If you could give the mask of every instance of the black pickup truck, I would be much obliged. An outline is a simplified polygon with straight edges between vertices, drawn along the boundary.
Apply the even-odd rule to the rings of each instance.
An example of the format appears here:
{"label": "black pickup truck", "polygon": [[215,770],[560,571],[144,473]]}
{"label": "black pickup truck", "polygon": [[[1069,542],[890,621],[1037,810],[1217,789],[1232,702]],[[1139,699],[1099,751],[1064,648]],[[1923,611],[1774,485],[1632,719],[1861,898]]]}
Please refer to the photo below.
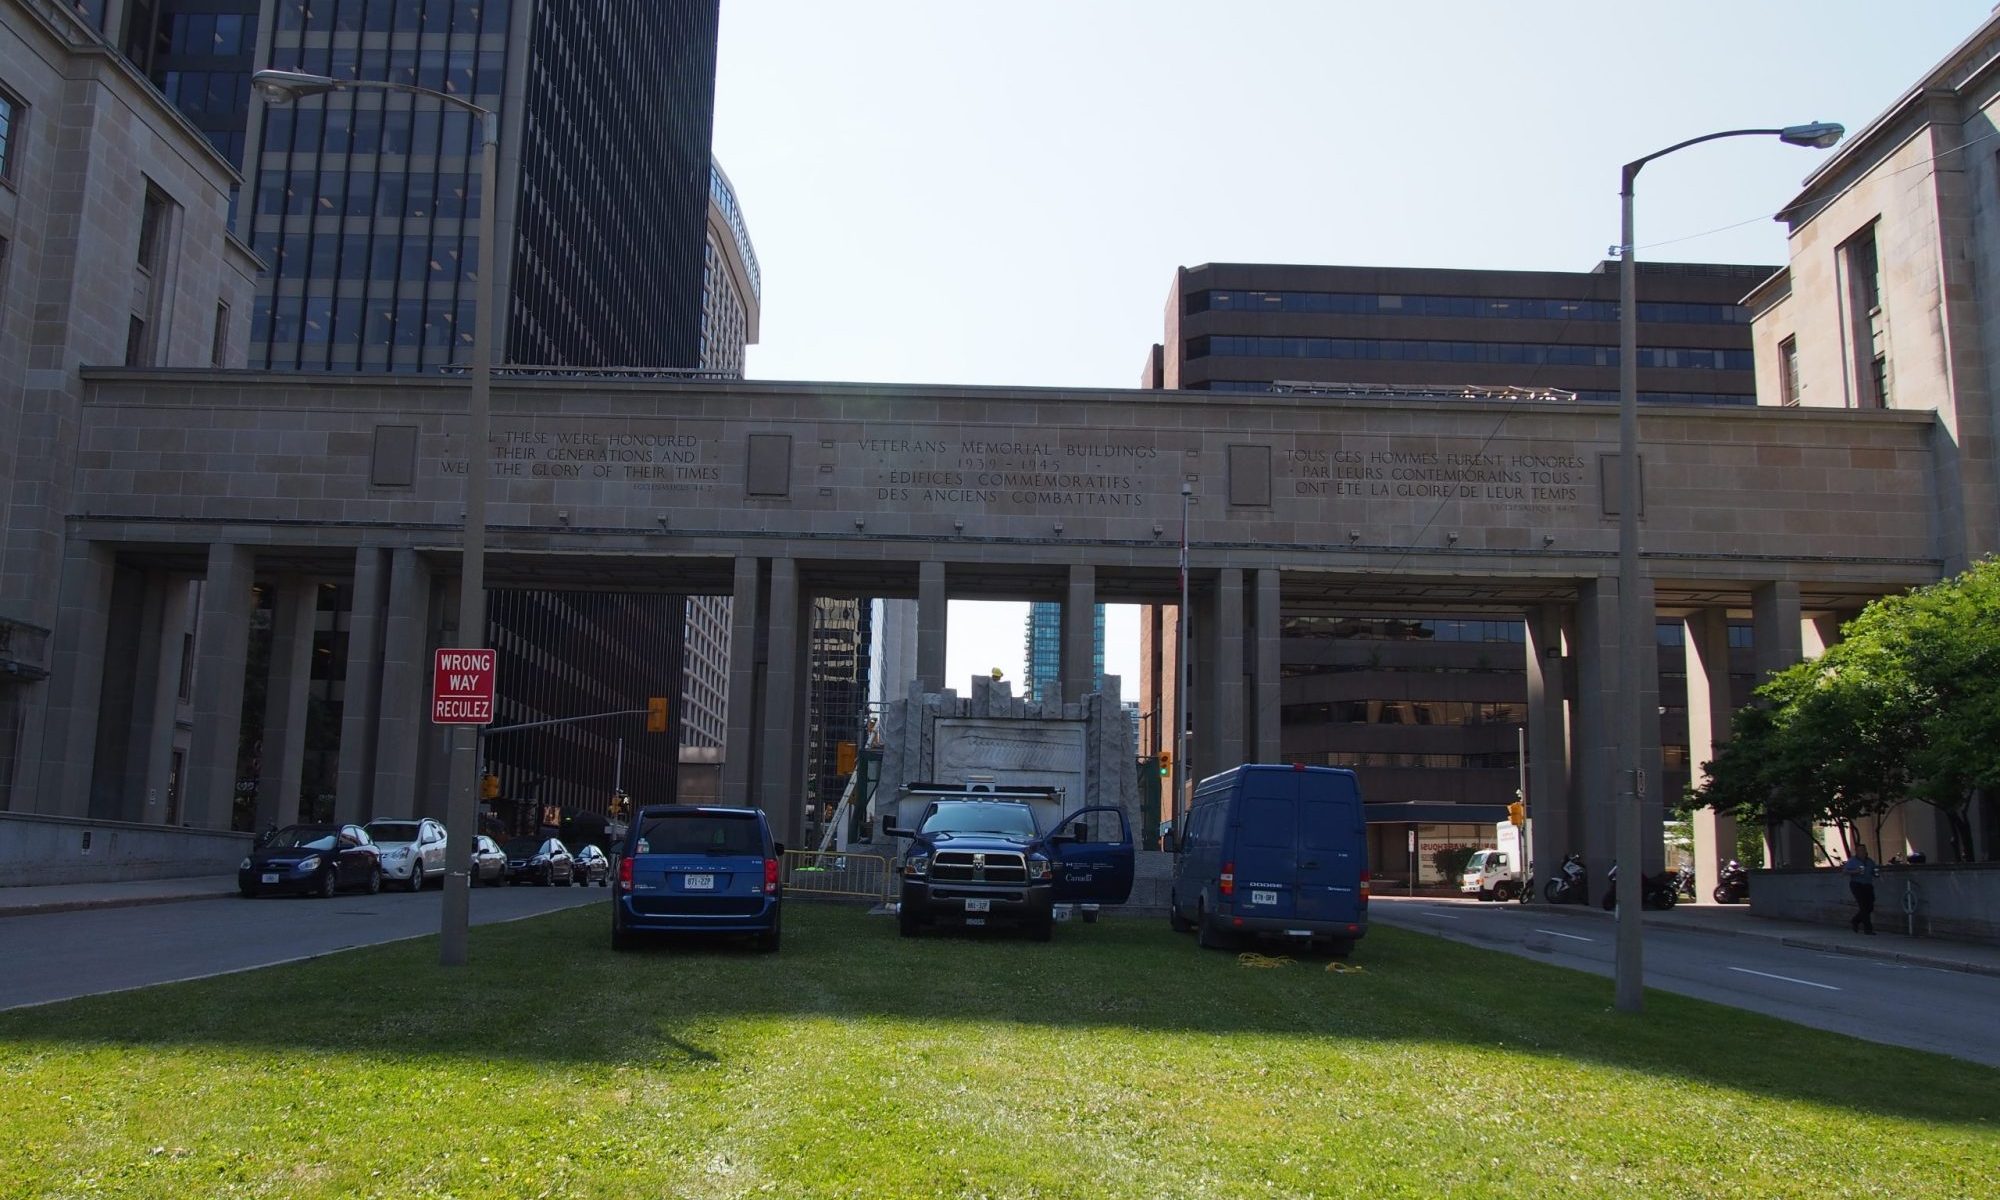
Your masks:
{"label": "black pickup truck", "polygon": [[1018,926],[1040,941],[1052,938],[1055,904],[1122,904],[1130,895],[1134,873],[1134,843],[1123,811],[1115,807],[1090,807],[1071,813],[1045,831],[1039,828],[1029,803],[991,792],[935,795],[915,829],[897,827],[891,815],[881,819],[884,834],[911,839],[900,860],[899,930],[903,936],[915,936],[931,924]]}

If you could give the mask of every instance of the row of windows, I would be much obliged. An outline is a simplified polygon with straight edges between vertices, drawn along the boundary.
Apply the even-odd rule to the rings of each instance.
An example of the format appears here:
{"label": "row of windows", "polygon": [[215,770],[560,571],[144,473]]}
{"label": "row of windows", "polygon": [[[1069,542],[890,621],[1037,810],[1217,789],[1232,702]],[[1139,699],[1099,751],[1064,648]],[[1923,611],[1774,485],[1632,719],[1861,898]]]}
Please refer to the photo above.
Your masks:
{"label": "row of windows", "polygon": [[255,51],[256,16],[252,15],[225,13],[176,14],[160,24],[157,34],[163,52],[176,55],[230,57]]}
{"label": "row of windows", "polygon": [[1497,752],[1460,754],[1440,753],[1398,753],[1378,751],[1335,751],[1287,756],[1293,761],[1301,761],[1308,764],[1352,768],[1492,769],[1497,768],[1518,770],[1519,758],[1515,752]]}
{"label": "row of windows", "polygon": [[[1753,393],[1728,393],[1665,391],[1640,391],[1636,399],[1643,404],[1734,406],[1751,406],[1757,402]],[[1251,394],[1271,393],[1275,390],[1273,381],[1213,380],[1189,384],[1188,390]],[[1616,391],[1583,389],[1574,392],[1579,401],[1598,403],[1617,403],[1620,398]]]}
{"label": "row of windows", "polygon": [[470,302],[402,300],[390,304],[353,297],[289,297],[260,299],[253,315],[253,340],[259,344],[347,345],[447,347],[472,344],[475,306]]}
{"label": "row of windows", "polygon": [[[1188,339],[1186,355],[1190,360],[1207,356],[1439,362],[1478,364],[1583,366],[1605,368],[1618,367],[1620,354],[1617,346],[1531,344],[1457,341],[1215,335]],[[1643,347],[1638,350],[1640,368],[1703,369],[1749,371],[1755,366],[1752,350]]]}
{"label": "row of windows", "polygon": [[509,0],[408,0],[278,0],[277,23],[280,30],[328,32],[389,31],[470,34],[506,31]]}
{"label": "row of windows", "polygon": [[1522,725],[1528,720],[1526,703],[1507,702],[1382,700],[1347,700],[1283,705],[1280,720],[1286,725],[1369,724],[1435,726]]}
{"label": "row of windows", "polygon": [[[1679,621],[1659,621],[1655,628],[1657,645],[1664,647],[1677,647],[1685,645],[1685,625]],[[1746,622],[1731,622],[1728,627],[1728,646],[1732,649],[1749,649],[1754,647],[1753,625]]]}
{"label": "row of windows", "polygon": [[1371,640],[1500,643],[1524,644],[1526,627],[1521,620],[1438,618],[1434,619],[1362,618],[1336,616],[1297,616],[1282,619],[1282,636],[1292,638],[1359,639]]}
{"label": "row of windows", "polygon": [[251,90],[248,73],[240,71],[176,71],[166,71],[160,80],[159,87],[166,98],[184,113],[194,117],[203,114],[238,114],[247,111]]}
{"label": "row of windows", "polygon": [[476,219],[479,212],[478,175],[453,172],[441,177],[428,172],[352,172],[299,170],[294,172],[270,171],[260,173],[256,213],[261,217],[318,215],[323,217],[446,218]]}
{"label": "row of windows", "polygon": [[378,108],[290,108],[272,107],[266,109],[263,144],[267,152],[303,154],[406,154],[458,156],[470,154],[477,144],[474,114],[458,109],[386,110]]}
{"label": "row of windows", "polygon": [[315,238],[305,234],[287,235],[281,238],[259,238],[253,247],[280,280],[321,282],[337,279],[365,279],[377,281],[477,280],[479,248],[475,237],[380,234],[322,234]]}
{"label": "row of windows", "polygon": [[[1189,315],[1210,311],[1245,311],[1444,318],[1476,318],[1566,320],[1617,322],[1620,306],[1616,301],[1563,298],[1496,298],[1457,296],[1331,292],[1210,290],[1191,293],[1185,299],[1185,310]],[[1638,314],[1640,322],[1749,325],[1749,312],[1744,306],[1733,304],[1640,301]]]}

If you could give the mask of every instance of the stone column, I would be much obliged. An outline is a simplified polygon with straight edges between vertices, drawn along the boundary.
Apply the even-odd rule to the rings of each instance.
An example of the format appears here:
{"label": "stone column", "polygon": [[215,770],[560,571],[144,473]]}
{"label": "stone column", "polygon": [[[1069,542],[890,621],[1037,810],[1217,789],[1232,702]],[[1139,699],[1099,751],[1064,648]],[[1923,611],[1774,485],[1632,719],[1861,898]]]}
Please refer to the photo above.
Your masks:
{"label": "stone column", "polygon": [[39,814],[85,816],[91,789],[115,568],[115,553],[110,546],[74,537],[65,543],[57,621],[53,636],[47,714],[43,728],[40,769],[36,791],[21,807]]}
{"label": "stone column", "polygon": [[736,558],[731,605],[731,638],[725,743],[720,788],[720,802],[732,806],[753,806],[757,800],[753,787],[760,750],[759,727],[762,674],[760,664],[763,651],[760,634],[765,624],[762,559],[747,556]]}
{"label": "stone column", "polygon": [[1060,694],[1065,703],[1076,703],[1095,689],[1093,664],[1095,643],[1096,575],[1094,566],[1073,563],[1068,569],[1067,592],[1061,609],[1060,636]]}
{"label": "stone column", "polygon": [[134,820],[142,806],[145,752],[156,685],[163,598],[160,573],[121,566],[114,574],[112,610],[119,617],[107,626],[105,675],[101,685],[95,759],[88,816],[105,820]]}
{"label": "stone column", "polygon": [[1641,772],[1640,833],[1644,872],[1653,875],[1664,869],[1664,823],[1669,799],[1663,782],[1659,672],[1658,618],[1653,580],[1649,572],[1641,576],[1641,640],[1635,660],[1638,670],[1641,737],[1637,761]]}
{"label": "stone column", "polygon": [[1252,623],[1253,638],[1250,651],[1250,697],[1246,707],[1251,715],[1250,756],[1256,762],[1271,763],[1284,761],[1281,734],[1282,691],[1281,686],[1281,572],[1275,569],[1257,569],[1253,576]]}
{"label": "stone column", "polygon": [[[1803,637],[1799,586],[1792,582],[1775,582],[1755,586],[1752,597],[1753,651],[1757,684],[1803,659]],[[1793,822],[1767,829],[1767,855],[1770,865],[1780,867],[1809,867],[1814,865],[1813,836]]]}
{"label": "stone column", "polygon": [[1571,851],[1582,851],[1590,872],[1593,900],[1615,856],[1615,806],[1618,794],[1616,741],[1618,625],[1617,618],[1617,578],[1608,575],[1583,582],[1576,610],[1575,669],[1576,733],[1573,750],[1573,797],[1569,842],[1545,863],[1544,874]]}
{"label": "stone column", "polygon": [[1572,767],[1571,727],[1568,708],[1568,668],[1575,660],[1564,656],[1564,629],[1568,612],[1564,606],[1544,605],[1526,611],[1525,661],[1528,711],[1528,779],[1526,799],[1530,818],[1529,858],[1534,865],[1535,881],[1551,875],[1569,851],[1579,844],[1576,831],[1583,828],[1574,811],[1575,793],[1571,789]]}
{"label": "stone column", "polygon": [[[1691,776],[1699,786],[1706,762],[1712,761],[1727,742],[1733,711],[1729,674],[1728,614],[1723,607],[1704,607],[1684,618],[1684,645]],[[1705,901],[1719,878],[1720,865],[1736,857],[1736,820],[1706,806],[1695,811],[1692,818],[1697,902]]]}
{"label": "stone column", "polygon": [[1190,606],[1189,649],[1191,682],[1187,716],[1191,723],[1188,754],[1192,760],[1190,780],[1195,782],[1232,764],[1220,761],[1217,737],[1217,591],[1204,580],[1190,580]]}
{"label": "stone column", "polygon": [[342,722],[337,770],[335,820],[344,823],[364,821],[372,808],[375,774],[377,723],[380,693],[383,614],[388,588],[388,553],[383,547],[363,546],[357,550],[348,623],[348,645],[343,688]]}
{"label": "stone column", "polygon": [[[416,791],[422,738],[430,731],[427,700],[433,676],[428,631],[431,602],[430,570],[414,549],[400,548],[392,552],[387,612],[383,628],[382,680],[378,704],[375,776],[370,817],[414,817],[420,810]],[[467,645],[483,645],[484,631],[474,631],[471,637],[459,639]]]}
{"label": "stone column", "polygon": [[187,765],[187,792],[184,823],[198,828],[229,829],[232,824],[254,580],[254,557],[249,547],[219,542],[210,546],[197,629],[193,725]]}
{"label": "stone column", "polygon": [[179,705],[182,701],[181,682],[191,606],[192,582],[184,576],[170,575],[163,578],[160,615],[159,665],[154,679],[153,700],[147,727],[143,778],[138,799],[140,805],[138,821],[162,824],[166,818],[168,793],[173,785],[173,755]]}
{"label": "stone column", "polygon": [[800,645],[799,583],[796,559],[771,559],[768,608],[768,649],[764,671],[764,701],[758,765],[756,805],[764,810],[776,837],[794,846],[797,841],[802,775],[797,769],[799,751],[796,718],[800,682],[797,665]]}
{"label": "stone column", "polygon": [[[943,562],[926,560],[919,564],[918,624],[917,639],[917,675],[925,692],[937,692],[945,689],[948,606],[946,567]],[[953,681],[962,687],[966,681]]]}
{"label": "stone column", "polygon": [[1214,704],[1212,709],[1215,751],[1205,774],[1225,769],[1246,762],[1246,724],[1244,576],[1240,568],[1227,568],[1218,572],[1215,603]]}
{"label": "stone column", "polygon": [[319,586],[311,578],[289,574],[279,580],[274,598],[274,626],[264,721],[261,766],[255,823],[257,829],[294,823],[298,820]]}

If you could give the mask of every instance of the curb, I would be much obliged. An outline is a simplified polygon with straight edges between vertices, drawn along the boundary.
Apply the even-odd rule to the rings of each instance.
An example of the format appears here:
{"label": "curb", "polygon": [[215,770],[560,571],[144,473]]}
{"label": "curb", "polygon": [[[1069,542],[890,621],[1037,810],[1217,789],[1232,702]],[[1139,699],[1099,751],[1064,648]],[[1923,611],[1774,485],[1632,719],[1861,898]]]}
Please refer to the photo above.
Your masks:
{"label": "curb", "polygon": [[193,893],[30,902],[12,905],[0,904],[0,918],[100,909],[156,905],[235,896],[234,890],[217,890]]}
{"label": "curb", "polygon": [[[1764,932],[1648,917],[1642,917],[1641,924],[1651,928],[1716,936],[1771,940],[1785,946],[1854,957],[1892,961],[1931,969],[2000,977],[2000,965],[1945,958],[1884,947],[1878,948],[1827,942],[1808,935],[1792,934],[1779,931]],[[1593,917],[1597,910],[1585,906],[1540,904],[1532,906],[1542,912],[1561,912],[1570,917]]]}

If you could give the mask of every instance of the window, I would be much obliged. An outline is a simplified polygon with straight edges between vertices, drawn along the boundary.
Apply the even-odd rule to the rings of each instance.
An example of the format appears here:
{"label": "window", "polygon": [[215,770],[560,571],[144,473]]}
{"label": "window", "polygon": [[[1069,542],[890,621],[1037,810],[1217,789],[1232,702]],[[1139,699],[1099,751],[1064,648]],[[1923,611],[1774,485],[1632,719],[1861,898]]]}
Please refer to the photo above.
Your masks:
{"label": "window", "polygon": [[12,182],[15,174],[20,119],[24,106],[5,90],[0,90],[0,182]]}
{"label": "window", "polygon": [[1885,355],[1877,354],[1871,359],[1869,377],[1869,402],[1873,407],[1884,408],[1889,407],[1890,396],[1887,364]]}
{"label": "window", "polygon": [[170,201],[155,188],[148,186],[144,201],[137,257],[138,266],[149,273],[157,271],[164,251],[169,215]]}
{"label": "window", "polygon": [[1888,400],[1887,340],[1877,243],[1876,222],[1872,221],[1839,248],[1839,262],[1844,276],[1845,320],[1854,351],[1843,380],[1849,385],[1850,402],[1861,408],[1886,407]]}
{"label": "window", "polygon": [[128,342],[124,365],[131,367],[148,365],[148,351],[147,342],[148,324],[146,320],[136,314],[129,317],[128,334]]}
{"label": "window", "polygon": [[219,367],[224,365],[228,346],[228,328],[231,309],[227,302],[217,301],[211,348],[211,364]]}
{"label": "window", "polygon": [[1798,375],[1796,337],[1788,337],[1779,343],[1779,362],[1780,390],[1783,406],[1794,407],[1800,404],[1800,385]]}

